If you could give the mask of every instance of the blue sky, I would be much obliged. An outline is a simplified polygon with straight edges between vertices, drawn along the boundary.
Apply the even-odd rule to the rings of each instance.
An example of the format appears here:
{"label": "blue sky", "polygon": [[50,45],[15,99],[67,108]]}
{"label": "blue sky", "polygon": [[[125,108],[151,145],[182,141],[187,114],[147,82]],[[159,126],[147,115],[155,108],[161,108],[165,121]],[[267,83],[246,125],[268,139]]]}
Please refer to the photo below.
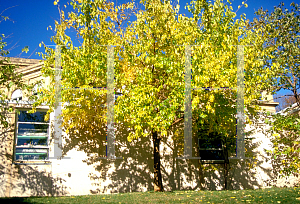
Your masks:
{"label": "blue sky", "polygon": [[[43,49],[38,46],[42,41],[46,44],[51,44],[50,38],[55,33],[46,27],[51,26],[54,28],[54,20],[59,20],[59,13],[57,7],[53,4],[53,0],[0,0],[0,12],[4,11],[2,15],[9,16],[10,20],[1,22],[0,27],[0,33],[4,33],[8,38],[5,40],[8,44],[7,48],[13,48],[10,52],[10,57],[16,57],[20,56],[25,58],[38,59],[42,59],[35,52],[43,52]],[[262,0],[249,0],[245,3],[249,4],[247,8],[242,7],[237,13],[239,17],[243,13],[245,13],[248,19],[252,20],[254,16],[254,11],[257,11],[261,7],[270,11],[272,11],[274,7],[280,4],[281,0],[270,0],[266,1]],[[180,6],[180,13],[184,13],[188,16],[192,16],[184,7],[190,1],[179,0]],[[243,0],[236,0],[232,2],[233,11],[237,10],[238,5],[242,5]],[[128,0],[113,0],[117,5],[128,2]],[[20,54],[23,47],[29,46],[29,52]],[[63,7],[69,0],[60,0],[59,4]],[[292,1],[292,0],[285,0],[284,2],[287,9]]]}
{"label": "blue sky", "polygon": [[[42,41],[46,44],[54,44],[50,42],[50,37],[54,35],[54,31],[46,28],[51,25],[54,29],[54,20],[59,20],[59,13],[57,7],[53,4],[54,0],[0,0],[0,13],[4,11],[2,15],[7,16],[12,20],[2,21],[0,24],[0,34],[4,34],[9,37],[5,39],[8,45],[7,48],[12,48],[10,51],[9,57],[19,57],[35,59],[42,59],[35,52],[44,52],[43,48],[40,48],[39,45]],[[243,7],[237,11],[237,16],[239,16],[243,13],[245,13],[247,18],[252,21],[255,16],[254,12],[261,8],[273,11],[274,6],[278,6],[280,2],[284,2],[286,8],[290,8],[290,4],[294,1],[290,0],[247,0],[248,8]],[[179,12],[187,16],[191,16],[187,9],[184,8],[189,1],[185,0],[179,0],[180,8]],[[232,2],[232,6],[235,12],[240,4],[242,5],[243,0],[236,0]],[[129,2],[128,0],[113,0],[114,3],[118,5]],[[60,0],[59,4],[62,8],[70,0]],[[22,48],[29,45],[29,53],[21,53]],[[139,3],[139,0],[134,1]]]}

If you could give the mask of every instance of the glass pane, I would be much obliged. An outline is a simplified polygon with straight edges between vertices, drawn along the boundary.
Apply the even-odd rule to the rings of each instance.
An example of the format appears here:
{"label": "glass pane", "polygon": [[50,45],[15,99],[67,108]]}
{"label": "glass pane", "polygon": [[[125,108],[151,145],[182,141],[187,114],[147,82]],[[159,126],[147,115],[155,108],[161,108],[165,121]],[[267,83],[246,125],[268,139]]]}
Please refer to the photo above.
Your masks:
{"label": "glass pane", "polygon": [[200,148],[222,148],[222,144],[221,140],[215,139],[206,140],[202,139],[199,139],[199,144]]}
{"label": "glass pane", "polygon": [[17,140],[17,146],[21,146],[26,145],[24,146],[31,145],[38,145],[47,146],[47,137],[42,137],[42,138],[40,137],[36,138],[28,136],[19,136]]}
{"label": "glass pane", "polygon": [[221,150],[200,150],[200,154],[201,160],[224,160],[225,158],[224,159],[223,151]]}
{"label": "glass pane", "polygon": [[28,113],[26,112],[28,111],[20,111],[20,114],[18,116],[18,121],[21,122],[49,122],[44,120],[46,113],[47,112],[37,112],[32,114]]}
{"label": "glass pane", "polygon": [[19,135],[28,136],[48,136],[48,132],[49,124],[18,124],[18,137]]}
{"label": "glass pane", "polygon": [[47,146],[48,134],[48,129],[49,125],[47,124],[18,124],[18,128],[16,145],[19,146],[38,145]]}
{"label": "glass pane", "polygon": [[48,158],[48,149],[39,149],[21,148],[17,148],[16,151],[16,160],[44,160]]}

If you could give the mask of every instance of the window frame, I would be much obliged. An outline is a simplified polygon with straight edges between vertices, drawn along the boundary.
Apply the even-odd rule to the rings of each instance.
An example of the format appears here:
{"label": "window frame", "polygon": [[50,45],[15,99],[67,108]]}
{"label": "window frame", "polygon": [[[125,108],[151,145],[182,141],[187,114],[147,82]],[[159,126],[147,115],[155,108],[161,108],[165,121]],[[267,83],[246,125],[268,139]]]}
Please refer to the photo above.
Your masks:
{"label": "window frame", "polygon": [[[28,163],[32,164],[39,163],[49,163],[50,161],[49,156],[50,158],[50,127],[51,121],[50,117],[48,123],[44,122],[20,122],[18,120],[19,116],[18,111],[27,111],[32,110],[29,108],[16,108],[15,115],[15,124],[14,139],[13,146],[14,144],[13,155],[13,161],[15,164]],[[19,125],[20,123],[23,124],[48,124],[47,133],[47,139],[46,146],[44,146],[40,145],[35,147],[34,145],[23,146],[19,147],[17,146],[18,140],[18,133]],[[46,159],[27,159],[29,160],[24,159],[20,160],[20,159],[17,160],[16,158],[17,154],[17,150],[18,148],[22,149],[46,149],[47,151],[47,155]],[[49,110],[46,108],[38,108],[37,107],[36,112],[46,112]]]}

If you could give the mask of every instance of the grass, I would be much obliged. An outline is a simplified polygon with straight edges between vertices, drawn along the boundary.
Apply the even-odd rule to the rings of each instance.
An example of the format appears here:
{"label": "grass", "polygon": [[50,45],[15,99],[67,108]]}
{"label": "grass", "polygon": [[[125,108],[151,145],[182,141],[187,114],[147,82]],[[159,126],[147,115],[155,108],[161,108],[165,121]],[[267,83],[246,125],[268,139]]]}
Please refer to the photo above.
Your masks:
{"label": "grass", "polygon": [[252,190],[239,190],[217,191],[184,191],[162,192],[152,192],[154,191],[144,192],[125,193],[106,195],[73,196],[57,197],[39,197],[17,198],[0,198],[0,203],[71,203],[212,203],[235,203],[269,203],[267,204],[276,203],[300,203],[300,187],[293,188],[275,188]]}

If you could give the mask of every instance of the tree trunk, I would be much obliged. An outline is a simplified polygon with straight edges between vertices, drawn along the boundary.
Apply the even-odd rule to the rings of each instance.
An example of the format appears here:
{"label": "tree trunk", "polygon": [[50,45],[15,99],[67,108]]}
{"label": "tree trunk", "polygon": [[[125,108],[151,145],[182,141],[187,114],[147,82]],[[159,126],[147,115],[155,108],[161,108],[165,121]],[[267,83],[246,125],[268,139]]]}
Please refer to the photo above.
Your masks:
{"label": "tree trunk", "polygon": [[203,165],[201,161],[199,160],[201,159],[198,160],[199,164],[199,178],[200,186],[200,190],[205,190],[205,182],[203,169]]}
{"label": "tree trunk", "polygon": [[224,164],[224,190],[228,190],[228,185],[227,181],[228,175],[228,166],[226,162]]}
{"label": "tree trunk", "polygon": [[160,138],[158,138],[158,136],[157,131],[153,132],[152,133],[153,138],[154,152],[154,192],[163,192],[164,190],[163,191],[162,179],[160,167],[160,149],[159,151],[160,143]]}

